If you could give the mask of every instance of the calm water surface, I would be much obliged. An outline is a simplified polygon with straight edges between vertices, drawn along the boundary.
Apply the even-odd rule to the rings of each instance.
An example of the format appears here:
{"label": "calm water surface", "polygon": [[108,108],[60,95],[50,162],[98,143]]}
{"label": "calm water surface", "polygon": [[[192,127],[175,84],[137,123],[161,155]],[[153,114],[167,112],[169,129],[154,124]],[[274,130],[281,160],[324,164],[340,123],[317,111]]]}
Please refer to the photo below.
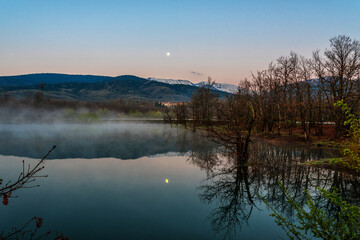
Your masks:
{"label": "calm water surface", "polygon": [[[8,205],[0,206],[1,221],[0,230],[7,232],[14,227],[20,227],[35,215],[45,220],[40,230],[64,233],[72,239],[278,239],[285,236],[281,229],[275,224],[266,207],[259,199],[258,192],[263,196],[282,213],[291,218],[294,211],[286,204],[284,196],[277,183],[281,180],[299,202],[303,202],[305,189],[316,194],[313,190],[317,187],[329,188],[335,186],[339,188],[341,193],[348,201],[357,203],[359,199],[360,186],[357,178],[336,172],[300,166],[301,162],[330,157],[335,154],[322,149],[307,149],[294,146],[282,147],[259,142],[253,143],[251,147],[251,160],[261,163],[254,166],[240,167],[232,160],[221,154],[221,148],[198,134],[161,124],[128,123],[95,124],[0,124],[0,178],[7,180],[15,179],[21,171],[23,161],[34,164],[54,145],[58,145],[45,163],[45,169],[41,171],[49,177],[36,180],[40,187],[28,189],[20,189],[13,193]],[[326,204],[319,199],[318,204],[326,208]],[[327,209],[330,215],[333,209]]]}

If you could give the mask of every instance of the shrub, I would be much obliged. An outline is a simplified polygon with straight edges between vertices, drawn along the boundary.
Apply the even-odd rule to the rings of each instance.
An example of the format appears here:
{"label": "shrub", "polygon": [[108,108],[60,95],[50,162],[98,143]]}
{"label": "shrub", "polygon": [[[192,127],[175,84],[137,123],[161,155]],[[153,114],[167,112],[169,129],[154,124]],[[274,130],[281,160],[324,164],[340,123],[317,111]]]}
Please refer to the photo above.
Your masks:
{"label": "shrub", "polygon": [[318,189],[321,193],[322,200],[327,200],[332,204],[337,207],[338,211],[333,217],[327,215],[321,208],[317,207],[308,192],[306,193],[307,199],[304,207],[297,203],[282,184],[280,184],[283,190],[289,203],[296,210],[297,223],[293,223],[279,213],[262,197],[260,197],[272,211],[270,216],[274,217],[277,224],[282,227],[290,239],[310,239],[317,238],[330,240],[334,239],[360,239],[360,208],[356,206],[352,205],[341,199],[336,189],[329,191],[319,188]]}
{"label": "shrub", "polygon": [[343,166],[347,168],[355,171],[360,172],[360,114],[352,114],[350,109],[347,104],[342,101],[337,101],[334,105],[342,109],[345,114],[346,118],[344,125],[349,127],[348,137],[349,135],[350,139],[343,144],[344,149],[343,152],[346,157],[339,161]]}

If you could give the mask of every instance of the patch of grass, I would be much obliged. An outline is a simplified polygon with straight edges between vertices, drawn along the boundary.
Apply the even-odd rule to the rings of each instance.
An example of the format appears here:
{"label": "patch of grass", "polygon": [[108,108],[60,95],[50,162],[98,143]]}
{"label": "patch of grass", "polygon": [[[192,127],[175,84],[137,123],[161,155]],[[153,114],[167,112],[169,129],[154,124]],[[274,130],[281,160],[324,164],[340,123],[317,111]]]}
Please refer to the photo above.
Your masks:
{"label": "patch of grass", "polygon": [[304,163],[302,163],[302,165],[311,166],[322,165],[320,166],[326,165],[330,166],[331,165],[338,165],[339,163],[343,158],[327,158],[323,159],[310,161],[308,161]]}
{"label": "patch of grass", "polygon": [[161,119],[163,116],[162,112],[158,111],[149,111],[145,113],[145,117],[152,118],[156,118]]}
{"label": "patch of grass", "polygon": [[320,147],[324,147],[339,148],[341,147],[341,143],[337,142],[338,141],[328,140],[318,140],[320,141],[315,141],[311,143],[314,145]]}
{"label": "patch of grass", "polygon": [[101,121],[100,116],[98,114],[91,112],[87,112],[85,113],[81,113],[77,115],[77,120],[83,122],[97,122]]}

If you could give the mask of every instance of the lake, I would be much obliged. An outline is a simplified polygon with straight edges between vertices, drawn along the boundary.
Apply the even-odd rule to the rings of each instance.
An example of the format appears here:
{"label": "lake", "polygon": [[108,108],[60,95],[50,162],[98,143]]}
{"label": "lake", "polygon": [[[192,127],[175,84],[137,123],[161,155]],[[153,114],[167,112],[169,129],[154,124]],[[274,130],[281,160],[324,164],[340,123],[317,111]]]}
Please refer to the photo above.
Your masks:
{"label": "lake", "polygon": [[[293,218],[294,210],[286,203],[284,194],[277,183],[281,181],[300,203],[305,201],[305,189],[315,197],[318,206],[328,207],[317,196],[316,187],[330,188],[337,187],[344,198],[350,202],[358,204],[360,189],[359,179],[353,176],[333,171],[310,167],[305,167],[300,164],[306,161],[331,157],[337,154],[321,148],[308,148],[297,146],[279,146],[259,141],[251,143],[250,159],[258,164],[245,167],[238,166],[222,152],[222,148],[198,133],[193,133],[182,128],[159,123],[133,122],[119,122],[96,124],[0,124],[0,176],[4,181],[16,179],[22,169],[22,159],[27,164],[36,164],[42,156],[46,154],[53,145],[57,146],[46,160],[41,174],[49,175],[45,178],[38,178],[32,185],[40,185],[34,188],[22,188],[13,192],[8,204],[0,206],[1,220],[0,231],[10,232],[13,227],[21,228],[27,221],[35,216],[43,218],[43,223],[37,234],[48,231],[62,233],[73,239],[279,239],[287,237],[276,224],[265,204],[259,198],[258,193],[262,196],[279,211],[289,218]],[[333,209],[327,209],[330,215]],[[30,230],[36,226],[29,225]]]}

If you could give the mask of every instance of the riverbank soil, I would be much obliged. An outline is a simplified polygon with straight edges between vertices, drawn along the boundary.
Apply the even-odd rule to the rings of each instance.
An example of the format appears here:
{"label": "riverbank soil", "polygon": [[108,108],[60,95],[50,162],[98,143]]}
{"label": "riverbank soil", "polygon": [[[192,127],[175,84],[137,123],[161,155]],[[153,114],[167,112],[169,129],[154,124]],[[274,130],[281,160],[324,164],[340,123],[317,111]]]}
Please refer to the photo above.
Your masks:
{"label": "riverbank soil", "polygon": [[306,140],[305,135],[302,129],[298,127],[295,131],[294,129],[292,134],[289,134],[289,130],[285,129],[282,129],[279,136],[277,132],[278,131],[260,133],[256,132],[254,134],[254,138],[262,138],[272,143],[292,144],[297,143],[305,144],[319,147],[340,148],[343,142],[347,139],[346,137],[336,138],[336,134],[335,125],[324,125],[322,134],[317,134],[315,129],[311,129],[310,139]]}

